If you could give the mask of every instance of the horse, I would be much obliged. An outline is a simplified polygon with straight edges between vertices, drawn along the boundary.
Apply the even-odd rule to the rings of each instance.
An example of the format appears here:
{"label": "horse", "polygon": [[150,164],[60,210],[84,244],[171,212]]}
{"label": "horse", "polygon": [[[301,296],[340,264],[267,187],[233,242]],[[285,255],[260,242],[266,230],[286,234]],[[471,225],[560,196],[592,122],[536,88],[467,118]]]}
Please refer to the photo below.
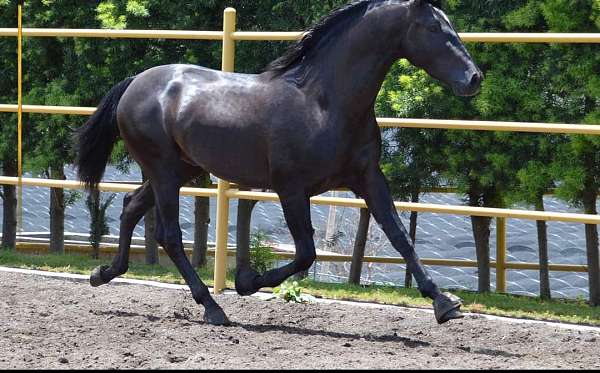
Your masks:
{"label": "horse", "polygon": [[445,13],[430,0],[359,0],[338,8],[307,31],[302,38],[259,74],[226,73],[194,65],[176,64],[154,67],[115,85],[102,100],[97,110],[76,133],[76,165],[79,179],[90,189],[98,188],[112,149],[120,135],[130,155],[138,163],[147,179],[141,187],[124,198],[120,227],[119,250],[111,265],[97,267],[89,277],[92,287],[106,284],[127,271],[132,232],[145,213],[155,205],[157,218],[156,237],[185,280],[196,303],[204,307],[203,322],[213,325],[229,325],[229,319],[197,275],[184,252],[179,221],[179,190],[189,179],[207,172],[246,188],[274,190],[278,195],[296,248],[295,259],[288,264],[260,275],[251,268],[247,255],[238,255],[235,284],[238,295],[249,296],[264,287],[276,287],[292,275],[309,269],[316,258],[310,211],[310,197],[344,186],[364,200],[396,250],[404,257],[423,297],[433,300],[434,314],[439,324],[462,317],[460,299],[449,293],[442,293],[422,264],[394,206],[386,179],[380,168],[381,136],[374,110],[376,97],[389,70],[395,61],[404,58],[450,88],[458,96],[473,96],[479,92],[483,77]]}

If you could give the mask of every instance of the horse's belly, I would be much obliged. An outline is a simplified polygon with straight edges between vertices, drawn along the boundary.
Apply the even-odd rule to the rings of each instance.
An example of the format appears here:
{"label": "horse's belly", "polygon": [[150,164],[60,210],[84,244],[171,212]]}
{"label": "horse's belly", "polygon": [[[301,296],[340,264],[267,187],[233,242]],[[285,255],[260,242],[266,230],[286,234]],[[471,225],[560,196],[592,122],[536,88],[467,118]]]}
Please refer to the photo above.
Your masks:
{"label": "horse's belly", "polygon": [[263,140],[246,129],[228,127],[195,125],[189,127],[184,136],[178,141],[186,157],[192,162],[218,177],[244,186],[258,188],[270,188],[269,170],[266,145]]}

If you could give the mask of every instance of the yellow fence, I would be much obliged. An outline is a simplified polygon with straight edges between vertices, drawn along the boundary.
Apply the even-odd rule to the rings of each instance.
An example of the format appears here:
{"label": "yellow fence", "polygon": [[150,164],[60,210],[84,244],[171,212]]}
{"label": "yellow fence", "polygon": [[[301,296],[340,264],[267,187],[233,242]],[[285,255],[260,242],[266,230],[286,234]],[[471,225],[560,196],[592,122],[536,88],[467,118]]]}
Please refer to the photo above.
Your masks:
{"label": "yellow fence", "polygon": [[[17,37],[19,46],[19,96],[17,105],[0,105],[0,112],[17,112],[19,119],[19,139],[21,138],[21,113],[63,114],[68,115],[91,115],[96,108],[23,105],[21,101],[21,51],[22,37],[73,37],[127,39],[143,38],[148,39],[185,39],[222,41],[223,46],[222,71],[234,72],[236,41],[293,41],[302,36],[303,32],[241,32],[236,30],[236,9],[229,8],[224,11],[223,31],[124,30],[48,29],[21,28],[21,10],[19,6],[19,25],[18,29],[0,28],[0,36]],[[496,268],[496,291],[506,292],[506,273],[507,269],[540,270],[539,264],[506,262],[506,218],[520,219],[571,222],[587,224],[600,224],[600,216],[594,215],[529,211],[504,209],[405,203],[397,202],[396,206],[399,210],[471,216],[484,216],[497,218],[497,250],[496,261],[490,264]],[[600,126],[561,124],[506,122],[434,120],[379,118],[380,127],[430,128],[460,130],[508,131],[542,133],[556,133],[600,135]],[[229,206],[230,199],[242,199],[266,201],[279,201],[275,193],[246,192],[233,189],[227,181],[220,180],[217,189],[181,188],[181,195],[217,197],[217,216],[215,260],[215,292],[219,293],[224,289],[228,250],[227,250]],[[462,33],[461,38],[467,42],[508,43],[600,43],[600,34],[508,33]],[[22,178],[22,171],[17,177],[0,177],[0,184],[27,186],[49,187],[71,189],[82,189],[80,182]],[[343,198],[313,197],[310,203],[360,208],[367,207],[363,200]],[[477,262],[468,260],[422,259],[425,265],[461,267],[477,267]],[[135,190],[139,185],[103,183],[99,185],[101,191],[126,192]],[[550,265],[550,271],[587,272],[587,266],[565,265]],[[366,257],[365,262],[392,264],[404,264],[402,258]],[[321,261],[348,262],[352,257],[341,255],[318,256]],[[19,141],[19,171],[21,168],[21,142]]]}

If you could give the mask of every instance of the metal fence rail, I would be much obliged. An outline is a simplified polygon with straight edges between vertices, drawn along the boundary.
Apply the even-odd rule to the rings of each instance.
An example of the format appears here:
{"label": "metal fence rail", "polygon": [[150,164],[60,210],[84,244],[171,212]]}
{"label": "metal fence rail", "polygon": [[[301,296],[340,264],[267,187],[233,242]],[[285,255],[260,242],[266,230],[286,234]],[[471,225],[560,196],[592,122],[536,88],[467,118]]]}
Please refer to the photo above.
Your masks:
{"label": "metal fence rail", "polygon": [[[75,37],[121,39],[169,39],[218,40],[223,42],[222,71],[233,72],[235,63],[235,41],[293,41],[302,36],[303,32],[250,32],[236,31],[236,10],[229,8],[224,11],[223,31],[138,30],[50,29],[22,28],[22,37]],[[396,207],[401,210],[436,213],[495,217],[497,221],[497,260],[491,263],[497,270],[497,292],[506,292],[506,273],[508,269],[538,270],[540,266],[534,263],[506,263],[506,218],[600,224],[600,215],[591,215],[485,208],[405,203],[397,202]],[[378,118],[381,127],[426,128],[434,129],[501,131],[600,135],[600,127],[588,125],[477,121]],[[230,199],[244,199],[268,201],[278,201],[277,195],[272,193],[244,192],[231,188],[230,183],[220,180],[217,189],[197,188],[181,188],[181,195],[192,196],[217,197],[217,236],[215,254],[215,293],[224,290],[228,250],[227,235]],[[466,42],[505,43],[600,43],[600,33],[563,34],[549,33],[461,33],[461,38]],[[0,112],[24,113],[78,115],[91,115],[96,108],[28,105],[21,105],[21,93],[19,89],[18,105],[0,104]],[[74,189],[81,189],[82,185],[75,181],[66,181],[22,178],[22,171],[17,177],[0,177],[0,184]],[[342,198],[316,197],[311,199],[311,203],[361,208],[366,206],[363,200]],[[425,259],[424,264],[430,265],[464,267],[477,267],[477,261]],[[99,190],[115,192],[127,192],[135,190],[140,185],[128,184],[102,183]],[[552,264],[549,269],[553,271],[587,272],[587,266],[563,265]],[[396,264],[404,264],[405,260],[398,258],[365,257],[365,262]],[[320,256],[318,260],[340,262],[351,261],[352,257],[341,255]],[[19,29],[9,28],[0,28],[0,37],[20,37]],[[279,254],[284,257],[292,257],[293,254]],[[19,68],[19,81],[22,72]],[[22,146],[19,141],[19,153]]]}
{"label": "metal fence rail", "polygon": [[[410,128],[433,129],[464,130],[487,131],[517,132],[538,133],[571,134],[594,135],[600,135],[600,126],[581,124],[537,123],[525,122],[478,121],[472,120],[457,120],[423,119],[383,118],[378,118],[378,123],[381,128]],[[50,106],[36,105],[23,105],[22,110],[23,113],[40,114],[84,115],[85,116],[92,115],[97,108],[87,107]],[[0,112],[13,113],[18,113],[18,105],[0,104]]]}
{"label": "metal fence rail", "polygon": [[[223,40],[224,32],[218,31],[157,30],[137,30],[127,29],[121,30],[99,29],[23,28],[23,37],[72,37],[118,39],[155,39],[200,40]],[[596,33],[474,33],[458,33],[462,40],[466,42],[507,43],[600,43],[600,35]],[[303,36],[305,32],[274,32],[252,31],[233,31],[229,39],[236,41],[294,41]],[[0,28],[0,37],[16,37],[18,33],[18,28]]]}

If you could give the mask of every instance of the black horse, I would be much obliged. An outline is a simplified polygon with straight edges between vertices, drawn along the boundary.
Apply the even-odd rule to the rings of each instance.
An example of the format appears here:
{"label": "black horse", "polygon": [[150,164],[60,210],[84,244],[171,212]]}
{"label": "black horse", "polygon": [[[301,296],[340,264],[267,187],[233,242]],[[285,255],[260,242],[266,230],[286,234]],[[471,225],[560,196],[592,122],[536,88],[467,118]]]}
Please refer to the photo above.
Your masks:
{"label": "black horse", "polygon": [[448,293],[442,294],[422,265],[394,207],[387,183],[379,166],[381,138],[374,111],[375,100],[387,72],[396,60],[404,58],[448,85],[457,95],[470,96],[479,92],[482,76],[445,14],[428,0],[361,0],[342,7],[323,19],[283,56],[269,65],[263,73],[255,75],[225,73],[191,65],[171,65],[155,67],[116,85],[103,100],[95,113],[79,131],[76,163],[80,178],[90,189],[98,186],[113,146],[119,134],[149,180],[125,198],[121,219],[119,253],[110,265],[97,268],[90,278],[92,286],[104,285],[127,271],[131,237],[135,226],[151,206],[156,206],[157,220],[156,237],[185,279],[196,302],[205,306],[204,321],[221,326],[230,321],[196,274],[184,252],[179,222],[179,188],[193,177],[206,172],[248,188],[272,189],[279,195],[287,223],[295,242],[296,256],[291,263],[260,276],[250,268],[246,255],[238,255],[236,289],[240,295],[251,295],[261,288],[278,286],[287,278],[310,267],[316,258],[309,198],[335,188],[346,187],[367,201],[368,207],[394,246],[405,258],[422,294],[433,300],[436,318],[440,324],[460,316],[460,300]]}

